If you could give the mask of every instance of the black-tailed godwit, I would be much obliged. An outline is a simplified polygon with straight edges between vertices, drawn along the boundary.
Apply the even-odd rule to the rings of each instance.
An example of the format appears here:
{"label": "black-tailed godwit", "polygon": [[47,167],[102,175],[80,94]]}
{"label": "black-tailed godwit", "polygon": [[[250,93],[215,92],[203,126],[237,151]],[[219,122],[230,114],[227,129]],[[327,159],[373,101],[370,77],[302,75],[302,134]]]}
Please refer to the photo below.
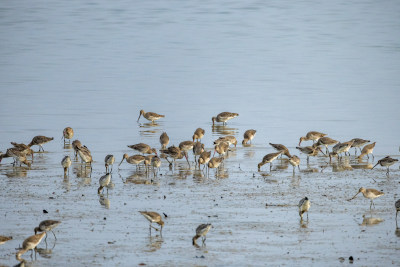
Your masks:
{"label": "black-tailed godwit", "polygon": [[222,122],[225,126],[227,121],[236,117],[240,115],[237,113],[225,112],[221,112],[223,113],[219,113],[216,117],[212,117],[213,127],[216,121],[217,122]]}
{"label": "black-tailed godwit", "polygon": [[202,237],[202,243],[204,244],[206,240],[206,234],[208,233],[212,226],[211,224],[200,224],[196,229],[196,234],[192,239],[192,244],[195,245],[198,238]]}

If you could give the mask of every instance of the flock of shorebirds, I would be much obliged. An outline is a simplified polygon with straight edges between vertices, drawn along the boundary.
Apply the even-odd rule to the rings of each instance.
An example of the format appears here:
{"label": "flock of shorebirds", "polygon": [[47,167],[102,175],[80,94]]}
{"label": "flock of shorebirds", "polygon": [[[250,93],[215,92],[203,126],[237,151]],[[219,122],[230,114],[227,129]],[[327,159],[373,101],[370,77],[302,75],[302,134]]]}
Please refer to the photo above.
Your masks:
{"label": "flock of shorebirds", "polygon": [[[212,151],[206,151],[205,146],[201,141],[205,133],[205,129],[199,128],[194,131],[191,141],[183,141],[177,146],[169,146],[169,136],[164,132],[160,135],[161,153],[158,157],[157,150],[144,143],[133,144],[127,147],[142,153],[130,156],[125,153],[119,165],[124,161],[137,167],[143,163],[146,169],[146,174],[151,168],[155,178],[162,163],[161,158],[165,159],[172,167],[177,159],[185,158],[190,167],[188,151],[192,150],[195,158],[196,168],[207,167],[207,173],[211,168],[216,169],[217,175],[220,167],[229,151],[231,145],[237,146],[238,140],[233,136],[223,136],[214,141],[214,153],[211,157]],[[350,154],[349,149],[354,148],[356,156],[358,148],[361,154],[356,158],[360,159],[371,154],[374,159],[373,152],[376,142],[371,143],[367,140],[356,138],[346,142],[340,142],[329,137],[323,133],[315,131],[310,131],[305,136],[300,138],[297,149],[307,156],[307,164],[310,157],[314,157],[321,153],[329,157],[331,162],[335,156],[339,162],[343,157]],[[6,153],[0,153],[0,162],[5,158],[14,158],[13,167],[24,164],[30,168],[32,163],[27,159],[30,155],[33,161],[34,151],[30,148],[34,145],[39,146],[39,152],[44,150],[42,146],[55,138],[43,136],[35,136],[28,145],[11,142],[12,148],[7,149]],[[34,229],[35,234],[24,240],[22,247],[16,254],[17,259],[21,260],[20,256],[27,251],[35,249],[44,237],[62,222],[58,221],[47,220]],[[283,155],[287,157],[289,162],[293,167],[293,173],[300,164],[300,158],[295,155],[291,155],[287,147],[281,144],[269,144],[278,152],[266,154],[258,165],[258,172],[262,166],[269,163],[271,171],[273,161]],[[90,150],[78,140],[73,140],[72,145],[76,157],[79,155],[83,165],[91,171],[93,159]],[[106,172],[99,180],[98,195],[107,187],[107,194],[111,179],[112,167],[116,158],[112,155],[107,155],[104,160]],[[149,222],[149,229],[151,235],[151,227],[161,232],[164,225],[161,215],[153,211],[139,211]],[[366,189],[361,187],[356,195],[347,201],[353,200],[360,192],[366,198],[371,200],[370,210],[374,204],[372,200],[385,194],[375,189]],[[206,235],[211,228],[212,224],[201,224],[196,229],[196,234],[192,239],[193,245],[197,245],[196,240],[201,237],[204,245]],[[223,112],[212,118],[213,126],[218,123],[225,125],[227,121],[238,116],[240,114],[228,112]],[[310,200],[306,197],[301,199],[298,205],[300,219],[303,220],[303,214],[307,212],[307,221],[310,207]],[[379,160],[371,169],[379,165],[387,168],[386,176],[389,176],[389,167],[399,160],[388,156]],[[152,112],[146,112],[141,109],[138,122],[141,116],[153,122],[166,116]],[[242,145],[247,147],[256,134],[256,130],[251,129],[244,132]],[[70,143],[75,131],[70,127],[63,129],[64,144]],[[68,174],[72,161],[69,156],[65,156],[60,163],[64,169],[64,175]],[[12,237],[0,236],[0,245],[13,238]],[[395,202],[397,224],[397,215],[400,210],[400,199]],[[303,141],[314,141],[311,146],[300,146]],[[154,227],[152,223],[158,224],[160,229]],[[322,150],[321,146],[325,146],[325,154]],[[220,156],[214,157],[216,152]],[[329,146],[333,146],[330,152]]]}

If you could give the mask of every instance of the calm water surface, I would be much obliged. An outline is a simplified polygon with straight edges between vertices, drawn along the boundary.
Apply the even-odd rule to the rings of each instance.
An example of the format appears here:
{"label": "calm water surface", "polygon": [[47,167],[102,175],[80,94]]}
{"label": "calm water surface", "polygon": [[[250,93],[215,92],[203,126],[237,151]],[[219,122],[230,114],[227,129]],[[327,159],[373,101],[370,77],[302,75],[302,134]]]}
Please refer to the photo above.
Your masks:
{"label": "calm water surface", "polygon": [[[254,1],[243,3],[227,1],[3,1],[0,7],[0,151],[5,152],[11,141],[28,143],[34,135],[54,136],[55,140],[45,146],[47,153],[38,154],[31,169],[13,168],[6,159],[0,164],[1,214],[0,235],[14,235],[14,240],[1,246],[0,263],[7,266],[16,264],[14,248],[33,232],[33,228],[43,219],[59,219],[63,221],[56,231],[58,239],[51,251],[38,256],[33,266],[76,265],[108,266],[113,265],[129,266],[145,263],[149,265],[263,265],[267,262],[276,265],[310,264],[338,266],[340,257],[353,256],[364,265],[398,265],[399,234],[394,223],[394,200],[399,198],[399,164],[394,166],[389,179],[382,168],[372,171],[364,170],[384,155],[399,155],[400,103],[400,3],[396,1]],[[135,154],[127,145],[143,142],[159,148],[159,136],[165,130],[174,145],[190,139],[198,126],[207,130],[203,142],[211,149],[213,140],[222,135],[232,134],[241,142],[244,131],[252,128],[258,131],[251,148],[238,145],[229,156],[219,177],[209,177],[182,162],[171,172],[163,161],[162,176],[153,184],[140,184],[147,179],[144,173],[125,163],[113,171],[114,188],[106,198],[97,196],[98,178],[104,174],[103,158],[108,154],[115,154],[118,164],[124,153]],[[267,166],[257,173],[257,164],[265,154],[272,152],[269,142],[285,144],[293,154],[299,155],[295,148],[300,136],[311,130],[323,131],[336,140],[345,141],[358,137],[377,142],[374,161],[357,162],[353,156],[342,165],[329,165],[326,158],[312,159],[308,167],[302,154],[301,172],[294,175],[285,160],[278,161],[270,174]],[[75,137],[91,149],[95,160],[91,177],[74,162],[69,178],[63,178],[60,162],[64,155],[72,155],[72,150],[64,147],[60,139],[65,126],[74,127]],[[155,233],[149,238],[147,222],[136,211],[148,209],[168,214],[163,236]],[[360,197],[350,202],[344,200],[355,194],[360,185],[383,190],[387,194],[376,202],[376,210],[369,214],[368,200]],[[196,225],[207,222],[214,225],[208,236],[206,247],[195,248],[190,244]],[[296,204],[305,194],[313,200],[308,225],[299,224]],[[241,114],[225,127],[212,127],[211,118],[223,110]],[[140,109],[165,114],[165,118],[152,125],[143,119],[136,123]],[[364,218],[383,219],[374,225]],[[53,237],[50,233],[47,250],[53,246]],[[266,208],[265,203],[279,205]],[[51,212],[42,215],[43,208]]]}

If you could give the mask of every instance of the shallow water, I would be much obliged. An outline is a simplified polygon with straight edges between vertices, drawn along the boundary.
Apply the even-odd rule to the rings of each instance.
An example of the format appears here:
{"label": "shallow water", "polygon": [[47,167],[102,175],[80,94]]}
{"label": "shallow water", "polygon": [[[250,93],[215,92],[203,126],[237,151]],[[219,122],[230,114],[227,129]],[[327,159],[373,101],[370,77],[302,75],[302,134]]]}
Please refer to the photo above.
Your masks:
{"label": "shallow water", "polygon": [[[142,263],[149,265],[298,265],[305,264],[338,266],[342,256],[346,265],[351,255],[359,265],[398,265],[399,230],[396,231],[394,201],[399,198],[399,164],[392,165],[389,179],[381,166],[369,171],[377,160],[387,155],[399,158],[398,138],[400,115],[398,111],[400,78],[399,3],[392,1],[377,3],[372,1],[321,3],[310,1],[288,1],[237,3],[228,1],[183,3],[178,1],[159,2],[97,1],[40,2],[8,1],[0,9],[0,113],[0,151],[6,152],[10,141],[29,143],[34,135],[54,136],[55,140],[43,146],[47,152],[36,154],[31,168],[13,168],[10,160],[4,159],[0,165],[1,235],[11,235],[15,238],[0,247],[0,265],[16,265],[15,250],[43,219],[55,219],[63,221],[56,229],[57,242],[51,233],[34,261],[27,254],[22,256],[36,266],[73,265],[130,266]],[[165,130],[170,137],[170,146],[190,139],[198,126],[207,130],[203,141],[208,149],[212,149],[212,141],[223,135],[235,135],[240,143],[231,151],[218,177],[212,169],[209,177],[183,160],[171,171],[164,159],[159,178],[154,179],[127,163],[117,166],[124,153],[135,154],[127,145],[143,142],[159,149],[159,136]],[[308,167],[305,157],[296,150],[299,138],[311,130],[323,131],[336,140],[345,141],[358,137],[377,142],[374,152],[375,160],[355,161],[354,154],[339,165],[323,157],[311,158]],[[64,147],[61,139],[62,131],[67,125],[75,129],[75,137],[91,149],[94,160],[92,175],[74,161],[69,177],[64,177],[60,163],[64,155],[73,155],[71,148]],[[257,165],[265,154],[273,152],[268,142],[284,144],[301,158],[301,171],[294,174],[285,157],[274,162],[271,173],[267,164],[258,173]],[[98,180],[105,172],[103,160],[108,153],[116,156],[112,179],[115,186],[102,196],[97,195]],[[147,223],[138,210],[151,210],[167,214],[162,236],[153,230],[150,237]],[[386,195],[375,200],[376,207],[370,212],[369,201],[360,196],[348,203],[361,186],[382,190]],[[190,245],[195,229],[200,223],[213,223],[204,246],[197,247]],[[241,114],[224,126],[212,126],[211,118],[223,110]],[[296,204],[305,195],[311,200],[309,220],[300,223]],[[136,123],[140,109],[166,115],[154,125],[142,118]],[[257,134],[250,147],[240,145],[243,134],[246,129],[257,129]]]}

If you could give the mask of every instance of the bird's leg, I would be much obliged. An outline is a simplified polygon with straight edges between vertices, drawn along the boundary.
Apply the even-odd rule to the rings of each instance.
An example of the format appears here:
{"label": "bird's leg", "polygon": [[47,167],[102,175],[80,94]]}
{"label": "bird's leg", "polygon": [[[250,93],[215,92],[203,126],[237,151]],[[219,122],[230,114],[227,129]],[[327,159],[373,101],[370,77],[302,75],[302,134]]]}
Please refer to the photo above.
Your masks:
{"label": "bird's leg", "polygon": [[270,162],[270,173],[272,169],[272,162]]}
{"label": "bird's leg", "polygon": [[307,156],[307,165],[309,162],[309,156]]}
{"label": "bird's leg", "polygon": [[373,158],[374,161],[374,156],[371,152],[371,154]]}
{"label": "bird's leg", "polygon": [[55,234],[52,229],[51,231],[53,234],[55,238],[56,241],[57,239]]}

